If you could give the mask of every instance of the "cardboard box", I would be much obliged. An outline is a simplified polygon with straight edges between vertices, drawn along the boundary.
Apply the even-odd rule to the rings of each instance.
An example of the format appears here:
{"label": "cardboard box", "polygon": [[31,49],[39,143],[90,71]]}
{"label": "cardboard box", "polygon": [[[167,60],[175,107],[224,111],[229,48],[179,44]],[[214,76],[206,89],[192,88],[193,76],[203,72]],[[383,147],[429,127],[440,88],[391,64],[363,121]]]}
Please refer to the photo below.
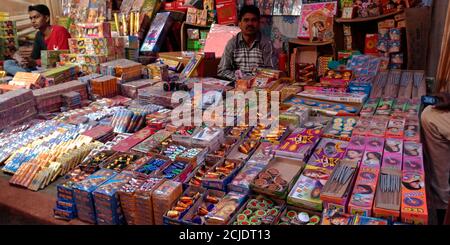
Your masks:
{"label": "cardboard box", "polygon": [[163,225],[163,217],[167,211],[171,208],[183,191],[182,188],[182,184],[174,181],[168,180],[162,184],[153,192],[152,196],[153,206],[155,225]]}
{"label": "cardboard box", "polygon": [[253,180],[250,186],[252,190],[258,193],[264,194],[268,196],[280,199],[284,199],[288,194],[301,172],[304,167],[304,162],[297,160],[299,159],[284,157],[277,156],[259,173],[258,177]]}

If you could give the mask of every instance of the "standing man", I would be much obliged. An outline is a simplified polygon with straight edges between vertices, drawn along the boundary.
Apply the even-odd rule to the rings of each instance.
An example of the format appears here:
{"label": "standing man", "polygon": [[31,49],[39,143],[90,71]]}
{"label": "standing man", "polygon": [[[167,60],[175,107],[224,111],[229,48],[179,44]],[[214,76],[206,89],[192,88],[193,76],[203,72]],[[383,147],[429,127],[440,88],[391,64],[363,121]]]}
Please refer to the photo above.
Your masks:
{"label": "standing man", "polygon": [[273,68],[272,54],[273,52],[272,44],[269,39],[264,39],[260,31],[260,11],[255,5],[246,5],[241,10],[239,14],[239,25],[241,32],[229,41],[226,47],[218,69],[218,75],[224,79],[235,81],[241,77],[239,76],[255,75],[256,68]]}
{"label": "standing man", "polygon": [[422,128],[424,132],[424,142],[426,151],[429,158],[429,165],[431,171],[430,176],[433,206],[435,206],[439,225],[443,223],[446,211],[449,205],[450,193],[450,126],[450,93],[442,93],[438,95],[440,102],[435,106],[429,106],[423,111],[421,116]]}
{"label": "standing man", "polygon": [[38,30],[34,42],[31,57],[21,57],[17,52],[15,55],[15,60],[9,60],[5,61],[4,66],[6,72],[14,76],[18,72],[29,72],[36,69],[36,66],[40,66],[41,52],[43,50],[69,50],[68,40],[70,36],[69,32],[64,27],[56,25],[50,25],[50,9],[45,5],[39,4],[41,5],[33,5],[28,7],[29,16],[33,27]]}

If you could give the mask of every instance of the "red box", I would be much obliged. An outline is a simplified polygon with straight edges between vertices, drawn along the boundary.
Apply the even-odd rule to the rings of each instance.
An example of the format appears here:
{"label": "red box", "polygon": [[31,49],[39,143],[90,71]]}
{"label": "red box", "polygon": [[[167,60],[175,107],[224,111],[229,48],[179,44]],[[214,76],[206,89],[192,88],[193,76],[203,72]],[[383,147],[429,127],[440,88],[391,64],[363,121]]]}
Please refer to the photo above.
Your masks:
{"label": "red box", "polygon": [[378,41],[378,34],[367,34],[365,40],[365,47],[364,52],[367,56],[367,54],[378,55],[378,51],[377,47]]}
{"label": "red box", "polygon": [[353,215],[370,216],[372,215],[372,207],[374,202],[375,194],[376,189],[379,176],[380,168],[378,167],[371,167],[365,166],[364,162],[363,162],[359,171],[349,203],[348,208],[348,212]]}
{"label": "red box", "polygon": [[236,4],[234,1],[230,0],[216,0],[216,4],[217,16],[218,24],[225,25],[232,24],[236,24],[238,23],[237,10]]}
{"label": "red box", "polygon": [[135,133],[130,137],[122,141],[117,145],[112,148],[112,150],[119,152],[127,152],[135,146],[154,134],[154,130],[151,129],[147,127]]}

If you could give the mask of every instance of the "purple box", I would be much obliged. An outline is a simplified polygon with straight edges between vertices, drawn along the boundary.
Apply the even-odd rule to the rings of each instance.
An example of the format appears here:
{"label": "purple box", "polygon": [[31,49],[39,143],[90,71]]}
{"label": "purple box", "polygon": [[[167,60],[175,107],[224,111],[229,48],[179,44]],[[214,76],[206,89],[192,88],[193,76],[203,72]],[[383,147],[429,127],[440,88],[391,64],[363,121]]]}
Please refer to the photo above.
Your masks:
{"label": "purple box", "polygon": [[330,170],[333,170],[337,163],[344,157],[348,143],[347,141],[343,141],[335,139],[322,138],[313,154],[311,156],[308,162],[308,165],[316,166],[326,168]]}

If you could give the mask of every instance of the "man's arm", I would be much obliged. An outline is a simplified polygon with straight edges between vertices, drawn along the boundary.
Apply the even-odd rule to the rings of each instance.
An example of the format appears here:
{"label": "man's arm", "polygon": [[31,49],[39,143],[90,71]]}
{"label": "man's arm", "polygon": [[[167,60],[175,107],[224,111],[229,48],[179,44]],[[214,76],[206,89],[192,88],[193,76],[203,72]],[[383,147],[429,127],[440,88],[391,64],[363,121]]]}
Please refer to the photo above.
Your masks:
{"label": "man's arm", "polygon": [[226,46],[224,53],[222,56],[218,69],[218,76],[231,81],[235,81],[236,80],[234,67],[233,62],[233,52],[235,48],[234,42],[233,40],[235,39],[231,39]]}
{"label": "man's arm", "polygon": [[271,42],[267,40],[263,42],[263,60],[264,68],[267,68],[274,69],[273,52],[273,47]]}

